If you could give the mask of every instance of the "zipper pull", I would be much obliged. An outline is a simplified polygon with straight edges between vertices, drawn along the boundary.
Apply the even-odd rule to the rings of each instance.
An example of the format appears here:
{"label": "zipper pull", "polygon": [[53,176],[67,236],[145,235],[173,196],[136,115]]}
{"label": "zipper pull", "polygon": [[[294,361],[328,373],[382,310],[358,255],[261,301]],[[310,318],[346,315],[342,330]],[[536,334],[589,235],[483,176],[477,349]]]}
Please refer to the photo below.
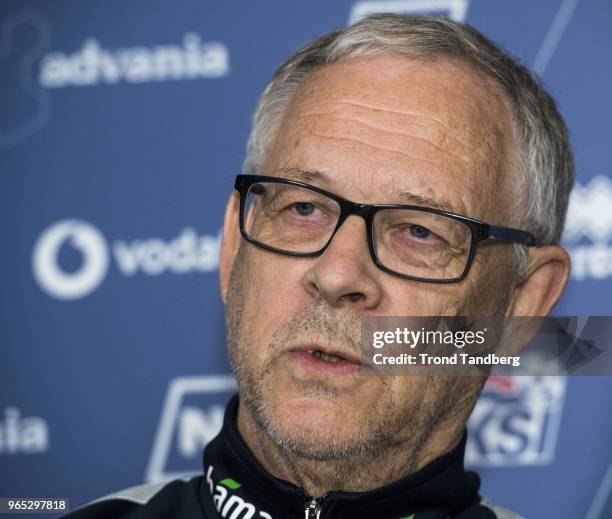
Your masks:
{"label": "zipper pull", "polygon": [[321,512],[321,507],[318,501],[313,497],[312,500],[306,505],[305,510],[305,519],[319,519]]}

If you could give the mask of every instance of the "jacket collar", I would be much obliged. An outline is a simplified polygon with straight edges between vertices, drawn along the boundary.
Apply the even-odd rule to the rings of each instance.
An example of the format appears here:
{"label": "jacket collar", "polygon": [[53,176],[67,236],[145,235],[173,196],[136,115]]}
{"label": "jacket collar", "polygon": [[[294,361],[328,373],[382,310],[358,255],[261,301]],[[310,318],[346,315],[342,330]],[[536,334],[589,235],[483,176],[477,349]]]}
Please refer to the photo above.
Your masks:
{"label": "jacket collar", "polygon": [[[321,509],[320,518],[356,518],[363,517],[385,519],[410,518],[414,513],[414,519],[442,519],[459,512],[478,500],[479,478],[476,474],[464,471],[463,462],[466,438],[466,433],[454,449],[411,475],[385,486],[366,492],[330,492],[317,504]],[[226,408],[222,430],[207,446],[204,451],[203,501],[210,501],[212,496],[213,505],[221,517],[229,517],[236,506],[254,507],[254,517],[281,519],[304,518],[306,509],[311,501],[303,489],[289,482],[273,477],[257,461],[238,432],[236,424],[239,397],[235,394]]]}

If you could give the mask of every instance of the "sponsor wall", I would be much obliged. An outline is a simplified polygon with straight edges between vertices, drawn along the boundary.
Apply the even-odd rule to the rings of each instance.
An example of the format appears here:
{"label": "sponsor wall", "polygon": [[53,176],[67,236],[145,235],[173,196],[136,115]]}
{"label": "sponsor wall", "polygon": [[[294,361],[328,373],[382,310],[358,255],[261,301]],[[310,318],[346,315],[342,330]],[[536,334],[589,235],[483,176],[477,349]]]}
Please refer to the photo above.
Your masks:
{"label": "sponsor wall", "polygon": [[[218,295],[217,266],[223,207],[241,165],[252,112],[259,93],[280,61],[309,39],[375,11],[436,12],[473,24],[535,69],[555,96],[570,127],[578,171],[564,241],[573,258],[573,277],[556,315],[612,315],[612,178],[608,123],[612,116],[610,52],[612,45],[612,5],[602,0],[501,1],[437,0],[267,2],[124,2],[3,0],[0,10],[0,221],[3,253],[0,258],[0,497],[43,496],[70,497],[73,507],[119,488],[199,471],[202,448],[220,428],[224,404],[234,389],[224,351],[223,309]],[[484,476],[483,492],[494,501],[512,507],[527,517],[600,519],[612,516],[612,381],[608,378],[494,378],[489,382],[471,418],[467,461]]]}

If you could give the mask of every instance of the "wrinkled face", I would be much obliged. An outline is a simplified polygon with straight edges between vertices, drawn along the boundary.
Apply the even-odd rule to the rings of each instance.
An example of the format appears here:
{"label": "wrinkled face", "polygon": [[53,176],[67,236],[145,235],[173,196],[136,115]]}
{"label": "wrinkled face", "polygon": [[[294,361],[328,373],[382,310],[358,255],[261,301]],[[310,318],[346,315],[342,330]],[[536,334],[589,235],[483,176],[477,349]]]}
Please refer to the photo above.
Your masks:
{"label": "wrinkled face", "polygon": [[[434,428],[451,419],[462,427],[483,382],[472,378],[375,377],[347,367],[343,370],[311,355],[312,350],[335,351],[346,356],[359,355],[360,317],[374,315],[490,315],[504,312],[512,273],[511,246],[481,246],[467,279],[457,284],[439,285],[403,280],[376,268],[368,251],[364,219],[353,215],[346,220],[325,252],[317,258],[297,258],[272,253],[242,242],[234,264],[227,294],[230,357],[237,375],[242,400],[258,423],[277,443],[302,456],[317,459],[330,459],[375,452],[382,447],[407,441],[417,450]],[[356,202],[408,204],[427,197],[448,210],[499,225],[508,225],[515,155],[510,114],[499,93],[466,66],[445,61],[424,64],[391,54],[356,59],[317,70],[302,83],[285,111],[260,173],[305,181]]]}

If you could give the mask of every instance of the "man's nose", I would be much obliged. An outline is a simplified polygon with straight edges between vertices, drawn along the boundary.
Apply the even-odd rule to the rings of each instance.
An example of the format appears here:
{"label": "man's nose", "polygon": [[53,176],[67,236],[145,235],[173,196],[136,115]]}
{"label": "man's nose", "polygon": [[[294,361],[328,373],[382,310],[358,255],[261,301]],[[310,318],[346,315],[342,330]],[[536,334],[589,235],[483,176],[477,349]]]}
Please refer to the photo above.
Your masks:
{"label": "man's nose", "polygon": [[315,297],[321,297],[332,307],[350,306],[355,310],[361,311],[376,308],[381,302],[383,295],[383,291],[379,281],[380,274],[371,257],[367,243],[365,223],[364,219],[356,216],[349,216],[336,233],[328,247],[322,255],[316,258],[304,277],[304,282],[309,293]]}

